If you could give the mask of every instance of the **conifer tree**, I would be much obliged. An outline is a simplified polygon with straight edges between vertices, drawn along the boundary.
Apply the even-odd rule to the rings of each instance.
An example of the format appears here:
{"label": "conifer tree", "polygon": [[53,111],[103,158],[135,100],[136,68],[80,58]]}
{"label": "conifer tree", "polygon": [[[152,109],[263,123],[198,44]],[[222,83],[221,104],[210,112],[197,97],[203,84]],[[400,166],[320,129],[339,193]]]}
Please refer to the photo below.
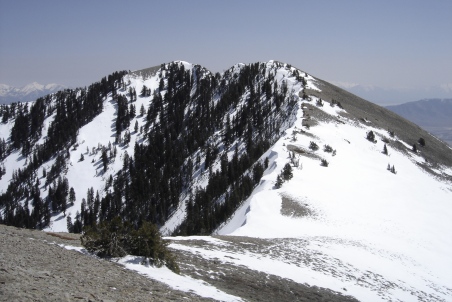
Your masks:
{"label": "conifer tree", "polygon": [[283,181],[281,177],[279,176],[281,175],[277,175],[276,183],[275,184],[275,188],[278,189],[282,187]]}
{"label": "conifer tree", "polygon": [[282,174],[282,176],[283,180],[287,181],[291,179],[293,176],[292,168],[290,164],[288,163],[287,162],[283,169]]}
{"label": "conifer tree", "polygon": [[423,148],[425,145],[425,139],[421,137],[418,142],[419,142],[419,143]]}
{"label": "conifer tree", "polygon": [[385,145],[384,143],[383,154],[388,155],[388,152],[386,144]]}
{"label": "conifer tree", "polygon": [[75,192],[73,187],[71,187],[69,193],[69,203],[70,201],[71,205],[74,205],[74,203],[76,199],[76,197]]}

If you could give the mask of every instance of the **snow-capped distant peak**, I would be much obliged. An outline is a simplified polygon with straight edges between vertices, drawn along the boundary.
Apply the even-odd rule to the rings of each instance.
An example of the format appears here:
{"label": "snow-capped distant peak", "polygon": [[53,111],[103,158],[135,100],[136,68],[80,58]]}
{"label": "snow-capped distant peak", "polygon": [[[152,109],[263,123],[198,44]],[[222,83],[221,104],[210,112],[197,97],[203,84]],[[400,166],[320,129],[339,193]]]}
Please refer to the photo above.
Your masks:
{"label": "snow-capped distant peak", "polygon": [[38,90],[43,90],[44,86],[36,82],[34,82],[27,85],[20,89],[21,92],[25,94],[28,94]]}
{"label": "snow-capped distant peak", "polygon": [[0,103],[4,103],[4,104],[16,102],[26,102],[33,101],[40,97],[66,88],[65,86],[53,83],[44,85],[36,82],[33,82],[20,88],[7,85],[8,84],[0,84]]}

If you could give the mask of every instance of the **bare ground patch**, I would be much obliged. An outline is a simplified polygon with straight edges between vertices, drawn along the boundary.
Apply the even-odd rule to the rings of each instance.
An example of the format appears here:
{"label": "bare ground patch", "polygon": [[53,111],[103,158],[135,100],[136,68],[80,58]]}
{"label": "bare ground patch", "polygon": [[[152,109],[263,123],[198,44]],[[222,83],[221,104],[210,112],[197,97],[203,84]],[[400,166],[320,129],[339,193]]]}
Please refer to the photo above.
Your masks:
{"label": "bare ground patch", "polygon": [[309,216],[314,216],[315,212],[311,209],[310,209],[308,204],[302,203],[293,199],[290,196],[281,194],[282,202],[281,210],[280,211],[282,215],[291,217],[295,218],[299,218]]}
{"label": "bare ground patch", "polygon": [[299,155],[304,156],[310,158],[321,160],[322,158],[322,157],[303,147],[290,144],[288,144],[286,148],[287,148],[288,151],[291,151]]}

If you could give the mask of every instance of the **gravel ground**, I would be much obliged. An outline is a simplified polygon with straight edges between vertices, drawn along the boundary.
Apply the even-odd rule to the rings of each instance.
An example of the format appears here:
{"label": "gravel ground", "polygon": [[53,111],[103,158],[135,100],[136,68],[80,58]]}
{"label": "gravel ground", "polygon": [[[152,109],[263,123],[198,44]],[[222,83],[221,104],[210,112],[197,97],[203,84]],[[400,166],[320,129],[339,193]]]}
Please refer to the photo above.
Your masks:
{"label": "gravel ground", "polygon": [[[174,290],[159,282],[152,280],[112,262],[63,248],[58,244],[80,246],[79,236],[74,234],[60,233],[49,233],[0,225],[0,301],[212,301],[190,293]],[[172,249],[178,260],[182,274],[204,281],[227,293],[240,297],[245,301],[356,301],[354,298],[325,289],[298,283],[272,275],[252,270],[242,266],[237,266],[228,262],[204,259],[201,254],[187,252],[182,250]],[[224,237],[220,239],[230,241],[232,250],[254,249],[265,250],[272,248],[273,244],[271,241],[252,238]],[[213,249],[217,248],[202,240],[190,240],[186,241],[177,241],[178,244]]]}
{"label": "gravel ground", "polygon": [[80,246],[79,236],[72,234],[50,234],[41,231],[22,229],[0,225],[0,301],[159,301],[212,301],[189,293],[174,290],[163,284],[147,278],[123,267],[113,262],[99,259],[60,247],[56,244]]}

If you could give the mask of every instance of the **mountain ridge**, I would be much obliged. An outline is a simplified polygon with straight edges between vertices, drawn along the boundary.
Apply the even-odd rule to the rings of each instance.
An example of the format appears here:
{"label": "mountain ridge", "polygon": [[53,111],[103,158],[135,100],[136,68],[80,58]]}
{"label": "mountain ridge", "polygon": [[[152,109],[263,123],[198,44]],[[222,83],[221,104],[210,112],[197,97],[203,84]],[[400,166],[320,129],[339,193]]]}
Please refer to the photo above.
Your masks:
{"label": "mountain ridge", "polygon": [[452,119],[450,118],[452,115],[452,99],[425,99],[417,101],[401,104],[400,105],[386,106],[390,110],[419,125],[439,138],[452,146]]}
{"label": "mountain ridge", "polygon": [[5,84],[0,84],[0,104],[9,104],[15,102],[27,102],[34,101],[38,98],[58,91],[67,88],[65,86],[53,83],[44,85],[34,82],[19,88],[10,86]]}
{"label": "mountain ridge", "polygon": [[[434,297],[437,301],[451,293],[439,261],[450,263],[440,254],[441,248],[450,251],[451,244],[440,245],[438,238],[452,229],[445,217],[451,213],[450,198],[452,175],[452,153],[450,148],[418,126],[391,112],[282,62],[273,61],[234,65],[223,73],[213,74],[201,66],[182,61],[177,61],[133,72],[116,72],[86,88],[62,91],[39,99],[35,103],[2,106],[0,111],[3,122],[0,126],[2,170],[0,203],[2,223],[42,228],[48,231],[80,231],[81,226],[118,216],[136,225],[145,220],[156,223],[165,235],[208,235],[214,233],[263,238],[288,237],[299,243],[300,248],[282,243],[277,248],[279,255],[301,253],[312,260],[301,266],[296,265],[298,258],[265,256],[266,262],[293,268],[315,285],[341,292],[344,285],[354,297],[402,297],[393,291],[410,293],[419,298]],[[358,252],[366,260],[378,259],[384,269],[397,264],[403,272],[417,276],[414,283],[399,274],[400,281],[374,265],[372,271],[384,277],[362,276],[370,286],[356,285],[358,276],[367,269],[345,254],[333,254],[341,249]],[[413,249],[414,245],[437,258],[434,263],[426,263]],[[189,252],[200,251],[210,258],[206,250],[173,242],[171,247]],[[418,225],[427,225],[439,235],[432,236]],[[394,260],[388,255],[417,264],[412,267]],[[425,289],[428,283],[442,290],[437,294]],[[221,251],[221,244],[211,247],[231,258],[230,251]],[[250,262],[254,269],[267,271],[257,263]],[[278,270],[279,277],[290,278],[285,271]],[[305,281],[292,274],[290,280]],[[389,291],[384,282],[394,282]],[[316,244],[322,256],[316,256]],[[337,269],[332,273],[328,269],[336,265]],[[321,273],[322,278],[311,277]],[[418,291],[418,286],[428,293]]]}
{"label": "mountain ridge", "polygon": [[421,87],[414,88],[402,87],[384,87],[372,85],[362,85],[354,83],[341,82],[330,82],[344,89],[365,99],[383,106],[391,106],[405,103],[420,99],[431,98],[452,98],[452,83],[421,88]]}

